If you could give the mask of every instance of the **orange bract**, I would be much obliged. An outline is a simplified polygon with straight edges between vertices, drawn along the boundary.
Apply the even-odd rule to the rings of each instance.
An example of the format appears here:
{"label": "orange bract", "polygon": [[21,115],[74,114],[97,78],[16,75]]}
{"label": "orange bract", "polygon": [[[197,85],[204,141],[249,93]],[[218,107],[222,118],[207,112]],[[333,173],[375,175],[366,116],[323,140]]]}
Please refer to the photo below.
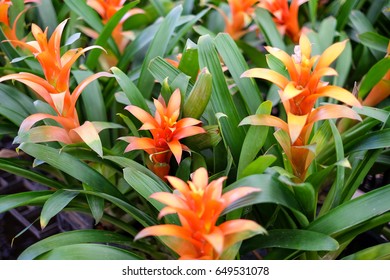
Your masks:
{"label": "orange bract", "polygon": [[[66,23],[66,19],[56,28],[49,41],[47,38],[47,28],[44,32],[36,25],[32,23],[32,34],[36,40],[28,42],[17,40],[11,42],[32,52],[39,62],[45,75],[45,79],[34,74],[21,72],[21,73],[7,75],[0,78],[0,82],[8,80],[17,80],[25,84],[35,91],[39,96],[51,106],[55,113],[54,115],[40,113],[31,115],[24,120],[20,127],[19,134],[23,134],[31,129],[36,133],[31,133],[30,137],[27,141],[34,142],[58,141],[67,144],[82,142],[89,144],[99,142],[98,133],[102,128],[96,127],[92,123],[87,122],[81,126],[80,125],[76,108],[76,103],[81,93],[88,84],[99,77],[111,77],[112,75],[106,72],[97,73],[87,78],[78,85],[71,94],[69,88],[69,82],[71,67],[78,58],[87,51],[93,48],[101,48],[98,46],[93,46],[83,49],[70,49],[61,56],[60,49],[61,36]],[[48,126],[31,128],[35,123],[44,119],[53,119],[63,127]],[[100,147],[97,152],[101,154]]]}
{"label": "orange bract", "polygon": [[225,23],[225,32],[229,34],[235,41],[249,31],[245,29],[251,20],[250,16],[253,12],[253,8],[254,4],[260,0],[228,0],[230,8],[231,15],[230,19],[222,10],[220,12],[224,19]]}
{"label": "orange bract", "polygon": [[[95,10],[101,17],[104,24],[105,24],[113,17],[116,12],[122,8],[126,1],[127,0],[87,0],[87,4]],[[130,16],[141,13],[145,12],[141,9],[135,8],[127,12],[123,18],[121,19],[119,23],[112,32],[112,36],[120,50],[122,52],[130,40],[131,32],[127,32],[123,31],[123,24]],[[93,38],[97,38],[99,34],[95,32],[90,29],[83,28],[86,33]]]}
{"label": "orange bract", "polygon": [[298,12],[299,6],[308,1],[306,0],[292,0],[289,7],[287,0],[260,0],[259,6],[263,8],[268,10],[274,17],[274,21],[279,31],[282,35],[286,34],[296,43],[299,39],[301,31],[299,27],[298,20]]}
{"label": "orange bract", "polygon": [[[132,105],[126,107],[125,109],[132,113],[136,118],[140,120],[143,124],[140,130],[149,130],[154,138],[122,137],[121,139],[130,143],[126,148],[125,152],[139,149],[144,150],[148,153],[153,164],[153,169],[162,179],[168,173],[169,167],[169,163],[172,153],[178,163],[180,163],[183,150],[190,151],[187,147],[180,143],[180,139],[201,133],[205,133],[204,128],[197,126],[202,122],[193,118],[185,118],[178,120],[180,113],[181,95],[178,88],[172,94],[167,106],[161,96],[158,100],[154,100],[154,104],[156,108],[156,112],[154,117],[142,109]],[[164,169],[163,173],[157,172],[156,168],[162,168]]]}
{"label": "orange bract", "polygon": [[[8,12],[9,14],[9,8],[12,4],[12,0],[0,0],[0,23],[2,26],[3,31],[8,40],[18,40],[16,33],[16,24],[19,18],[23,13],[24,11],[19,14],[15,19],[11,27],[11,21],[10,23]],[[24,3],[40,3],[40,0],[24,0]]]}
{"label": "orange bract", "polygon": [[159,225],[146,228],[139,232],[135,238],[136,240],[150,235],[157,236],[162,236],[165,243],[180,256],[180,259],[230,259],[234,258],[234,251],[230,250],[232,246],[238,242],[251,237],[256,234],[265,233],[264,229],[253,221],[241,219],[227,221],[219,225],[216,225],[218,219],[224,209],[237,200],[242,198],[252,193],[260,191],[259,189],[251,187],[241,187],[222,194],[223,181],[227,178],[223,177],[208,183],[208,177],[207,170],[201,167],[193,173],[192,180],[186,183],[179,178],[167,176],[167,179],[175,190],[171,193],[162,192],[158,193],[154,193],[151,197],[166,205],[160,212],[159,218],[169,214],[177,213],[180,219],[181,225]]}
{"label": "orange bract", "polygon": [[[345,47],[346,41],[336,43],[326,49],[322,55],[311,57],[311,43],[305,35],[300,36],[299,45],[295,47],[293,56],[290,56],[285,52],[279,49],[270,47],[266,47],[267,51],[272,55],[279,59],[286,67],[290,77],[289,79],[277,72],[272,70],[258,68],[249,70],[243,73],[242,77],[253,77],[265,79],[277,85],[280,89],[279,94],[287,114],[287,123],[282,120],[272,116],[266,115],[259,115],[251,116],[243,120],[242,124],[249,124],[273,126],[280,128],[287,132],[290,139],[289,143],[285,143],[281,144],[288,157],[295,168],[296,175],[302,179],[304,178],[308,167],[313,158],[307,146],[313,123],[320,120],[345,117],[346,118],[361,120],[360,116],[354,111],[346,106],[330,104],[321,106],[313,111],[316,100],[321,97],[329,97],[338,100],[347,104],[347,105],[361,107],[359,101],[348,91],[340,87],[329,85],[321,80],[322,76],[337,75],[337,72],[328,66],[339,56]],[[307,160],[309,156],[311,160]]]}

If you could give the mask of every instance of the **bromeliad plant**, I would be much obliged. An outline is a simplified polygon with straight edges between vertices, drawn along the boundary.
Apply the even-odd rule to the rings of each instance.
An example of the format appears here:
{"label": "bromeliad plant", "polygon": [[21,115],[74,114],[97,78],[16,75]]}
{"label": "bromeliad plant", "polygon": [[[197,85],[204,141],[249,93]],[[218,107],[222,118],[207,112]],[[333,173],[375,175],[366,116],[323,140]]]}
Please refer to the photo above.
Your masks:
{"label": "bromeliad plant", "polygon": [[207,169],[200,168],[193,173],[192,180],[186,183],[179,178],[168,176],[168,180],[175,190],[172,194],[164,192],[155,193],[150,197],[167,205],[160,212],[159,219],[169,214],[177,213],[180,220],[180,225],[158,225],[146,228],[139,232],[135,238],[136,240],[151,235],[155,236],[172,237],[164,240],[166,244],[180,256],[180,259],[201,259],[205,260],[218,259],[233,259],[237,250],[234,246],[239,242],[258,234],[265,233],[263,228],[251,220],[237,219],[224,222],[216,226],[217,221],[223,210],[236,201],[254,192],[258,192],[260,189],[248,187],[241,187],[222,194],[223,182],[227,177],[223,177],[208,183],[208,178]]}
{"label": "bromeliad plant", "polygon": [[[6,26],[2,23],[0,69],[0,134],[3,140],[13,141],[23,160],[5,149],[0,150],[0,169],[39,183],[43,190],[0,195],[0,213],[23,206],[42,206],[38,220],[42,229],[64,211],[74,211],[92,216],[97,226],[52,235],[24,249],[19,259],[248,259],[384,259],[389,257],[390,186],[388,181],[390,132],[389,127],[388,75],[390,67],[387,4],[367,1],[185,1],[183,7],[175,1],[94,1],[65,0],[37,3],[16,24],[31,21],[31,33],[26,39],[5,37]],[[28,1],[15,0],[0,17],[10,16],[12,23]],[[382,243],[377,245],[359,244],[359,250],[353,243],[375,233]],[[14,246],[22,245],[27,229],[16,236]],[[377,186],[367,190],[369,178],[376,178]],[[173,64],[166,58],[179,57]],[[108,127],[117,129],[99,132]]]}
{"label": "bromeliad plant", "polygon": [[161,94],[158,99],[154,101],[156,112],[154,117],[147,112],[140,108],[132,105],[127,106],[125,109],[134,115],[143,124],[140,130],[149,130],[153,138],[143,137],[133,137],[135,136],[123,137],[120,139],[129,143],[125,150],[127,152],[142,149],[150,155],[148,167],[162,179],[169,174],[171,156],[173,154],[178,164],[181,162],[183,150],[189,152],[189,148],[180,142],[180,139],[206,132],[203,128],[198,126],[202,122],[193,118],[183,118],[178,120],[180,115],[181,95],[180,90],[177,89],[172,93],[167,106]]}
{"label": "bromeliad plant", "polygon": [[[56,141],[66,144],[71,144],[84,142],[96,152],[102,156],[102,147],[98,134],[102,129],[110,127],[108,124],[88,121],[81,125],[80,124],[76,107],[76,103],[80,95],[86,86],[97,78],[104,77],[111,77],[111,73],[101,72],[93,75],[84,80],[70,93],[70,75],[71,67],[78,58],[86,52],[94,48],[99,48],[99,46],[93,46],[82,49],[70,49],[61,56],[61,38],[66,22],[65,20],[55,29],[49,41],[47,38],[48,30],[43,31],[35,24],[32,25],[32,31],[35,41],[26,42],[17,40],[11,41],[12,43],[30,51],[36,58],[39,62],[44,73],[45,79],[33,74],[25,72],[7,75],[0,78],[0,83],[9,80],[16,80],[25,84],[31,88],[41,98],[50,106],[54,114],[44,113],[37,113],[27,117],[20,125],[19,134],[15,141],[16,143],[29,142],[34,143]],[[51,119],[57,122],[61,127],[58,126],[48,125],[33,127],[38,122],[46,119]]]}
{"label": "bromeliad plant", "polygon": [[245,118],[241,124],[263,125],[276,127],[281,129],[288,134],[288,140],[283,132],[276,132],[275,136],[285,153],[292,166],[293,172],[300,182],[305,181],[307,170],[315,157],[315,153],[310,146],[310,138],[314,123],[322,120],[338,118],[348,118],[357,120],[361,120],[360,116],[354,111],[347,106],[332,104],[321,105],[314,110],[314,106],[319,98],[328,97],[341,101],[351,106],[361,107],[359,101],[348,91],[340,87],[328,85],[328,82],[321,81],[322,76],[337,75],[337,72],[328,66],[338,57],[345,47],[346,41],[335,44],[326,49],[322,55],[311,57],[311,44],[308,38],[303,34],[300,39],[300,44],[294,47],[294,53],[291,57],[285,52],[277,48],[266,47],[267,51],[282,62],[285,66],[291,79],[289,79],[274,70],[264,69],[252,69],[243,73],[242,77],[251,77],[262,78],[274,83],[280,88],[279,92],[280,98],[287,115],[287,122],[276,117],[264,114],[259,114]]}

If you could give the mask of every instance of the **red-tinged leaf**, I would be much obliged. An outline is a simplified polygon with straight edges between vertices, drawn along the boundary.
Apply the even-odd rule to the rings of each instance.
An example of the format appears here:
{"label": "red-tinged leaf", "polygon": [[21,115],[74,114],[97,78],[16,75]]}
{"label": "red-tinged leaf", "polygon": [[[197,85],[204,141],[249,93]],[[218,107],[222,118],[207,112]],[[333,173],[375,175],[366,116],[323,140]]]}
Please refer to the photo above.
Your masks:
{"label": "red-tinged leaf", "polygon": [[73,132],[77,133],[84,142],[94,151],[100,156],[103,156],[103,150],[101,141],[98,132],[92,123],[88,121],[87,121],[82,125],[72,130]]}
{"label": "red-tinged leaf", "polygon": [[264,79],[271,82],[275,84],[280,88],[282,89],[286,87],[289,82],[289,80],[284,76],[275,71],[268,69],[258,68],[254,68],[244,72],[241,76],[242,77],[246,77],[259,78]]}
{"label": "red-tinged leaf", "polygon": [[71,144],[73,143],[66,130],[60,127],[52,126],[40,126],[32,128],[27,131],[18,134],[18,136],[14,138],[14,143],[22,143],[26,142],[37,143],[51,142],[56,141],[66,144]]}
{"label": "red-tinged leaf", "polygon": [[[218,227],[224,232],[225,236],[225,248],[228,248],[241,241],[249,238],[259,234],[266,234],[266,230],[262,227],[253,221],[249,220],[238,219],[236,220],[232,220],[225,222]],[[223,256],[220,257],[223,258]]]}
{"label": "red-tinged leaf", "polygon": [[259,114],[255,115],[249,116],[243,119],[240,123],[240,125],[244,125],[248,124],[253,125],[259,125],[270,126],[280,128],[285,131],[288,131],[288,124],[282,120],[274,116],[262,114]]}
{"label": "red-tinged leaf", "polygon": [[71,119],[66,118],[43,113],[39,113],[28,116],[25,120],[24,120],[20,126],[19,131],[19,133],[23,133],[29,130],[33,125],[39,121],[46,119],[50,119],[54,120],[60,124],[65,128],[70,128],[74,127],[74,121]]}
{"label": "red-tinged leaf", "polygon": [[123,128],[123,126],[115,123],[106,122],[102,122],[94,121],[92,123],[94,126],[97,132],[99,133],[103,130],[108,129]]}
{"label": "red-tinged leaf", "polygon": [[239,187],[241,188],[234,189],[223,194],[222,197],[226,204],[227,205],[229,205],[238,200],[252,193],[256,192],[260,192],[261,190],[256,188],[250,187]]}
{"label": "red-tinged leaf", "polygon": [[322,120],[338,118],[348,118],[357,120],[361,121],[362,120],[360,116],[353,110],[346,106],[342,105],[329,104],[320,107],[316,109],[311,112],[308,121],[308,123],[313,123]]}

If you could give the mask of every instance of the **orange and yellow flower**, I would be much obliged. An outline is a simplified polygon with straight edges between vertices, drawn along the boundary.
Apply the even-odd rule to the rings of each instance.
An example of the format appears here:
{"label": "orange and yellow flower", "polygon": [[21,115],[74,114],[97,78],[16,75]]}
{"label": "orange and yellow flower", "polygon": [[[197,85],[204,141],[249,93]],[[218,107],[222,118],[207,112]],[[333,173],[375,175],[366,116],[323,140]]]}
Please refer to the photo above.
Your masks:
{"label": "orange and yellow flower", "polygon": [[175,225],[169,224],[152,226],[144,229],[136,235],[135,240],[149,236],[162,236],[164,243],[179,255],[181,259],[233,259],[235,255],[234,245],[243,240],[258,234],[265,233],[264,229],[254,221],[241,219],[226,221],[217,226],[217,221],[224,209],[237,200],[260,190],[252,187],[243,187],[237,188],[222,194],[222,187],[226,177],[223,177],[208,183],[208,176],[206,168],[200,168],[193,173],[192,180],[186,183],[180,179],[175,177],[167,176],[167,179],[174,189],[174,193],[161,192],[151,195],[152,198],[166,205],[159,214],[159,218],[176,213],[180,220],[181,225]]}
{"label": "orange and yellow flower", "polygon": [[125,108],[144,124],[139,130],[149,130],[154,138],[142,137],[140,138],[132,136],[119,138],[129,143],[125,151],[126,152],[134,150],[144,150],[149,154],[152,163],[149,168],[162,178],[169,173],[169,163],[172,153],[179,164],[181,162],[182,150],[189,151],[188,147],[181,143],[180,140],[187,137],[206,132],[202,127],[198,126],[202,121],[192,118],[184,118],[179,120],[180,113],[181,95],[178,88],[172,94],[167,106],[161,95],[158,100],[154,100],[154,104],[156,108],[156,112],[154,117],[139,107],[131,105]]}
{"label": "orange and yellow flower", "polygon": [[[18,40],[16,27],[17,22],[20,17],[23,13],[24,11],[18,15],[15,19],[13,23],[10,22],[9,15],[9,8],[12,4],[12,0],[0,0],[0,23],[4,33],[8,40]],[[24,3],[40,3],[40,0],[24,0]]]}
{"label": "orange and yellow flower", "polygon": [[293,166],[295,174],[300,178],[304,179],[308,167],[314,157],[306,146],[314,123],[321,120],[337,118],[347,118],[361,120],[360,116],[353,110],[348,107],[343,105],[331,104],[324,105],[314,109],[314,106],[318,98],[325,97],[329,97],[340,101],[352,106],[362,107],[359,102],[352,93],[340,87],[330,85],[326,82],[321,81],[322,76],[328,76],[337,75],[336,71],[330,67],[331,63],[339,56],[345,47],[346,41],[336,43],[326,49],[322,55],[311,57],[311,44],[309,40],[305,35],[301,35],[299,45],[295,47],[293,56],[290,56],[285,52],[279,49],[271,47],[266,47],[267,51],[272,55],[279,59],[286,67],[290,78],[270,69],[257,68],[249,70],[243,73],[242,77],[252,77],[265,79],[275,84],[280,88],[279,94],[287,114],[287,122],[273,116],[265,115],[253,115],[243,120],[242,124],[264,125],[277,127],[287,132],[291,142],[279,141]]}
{"label": "orange and yellow flower", "polygon": [[[31,88],[37,95],[51,106],[56,115],[41,113],[34,114],[26,118],[22,123],[19,130],[19,140],[24,139],[30,142],[40,142],[57,141],[68,144],[84,142],[100,154],[102,153],[100,140],[98,136],[100,130],[108,127],[107,124],[87,122],[80,126],[78,115],[76,109],[76,103],[81,93],[88,84],[99,77],[111,77],[112,75],[106,72],[102,72],[92,75],[80,83],[71,94],[69,88],[71,67],[78,58],[87,51],[93,48],[101,48],[97,46],[93,46],[82,49],[70,49],[61,56],[60,47],[61,36],[66,23],[66,19],[55,29],[50,39],[47,39],[47,28],[44,32],[36,25],[32,23],[32,31],[35,41],[26,42],[18,40],[11,41],[11,42],[32,52],[41,65],[45,78],[29,73],[20,73],[7,75],[0,78],[0,82],[8,80],[16,80],[23,83]],[[52,119],[62,126],[43,126],[31,128],[33,125],[44,119]]]}
{"label": "orange and yellow flower", "polygon": [[297,43],[299,40],[301,32],[298,21],[298,14],[299,6],[308,1],[306,0],[292,0],[289,7],[287,0],[260,0],[259,6],[269,11],[273,15],[275,23],[280,33],[283,35],[285,34],[291,38],[293,42]]}

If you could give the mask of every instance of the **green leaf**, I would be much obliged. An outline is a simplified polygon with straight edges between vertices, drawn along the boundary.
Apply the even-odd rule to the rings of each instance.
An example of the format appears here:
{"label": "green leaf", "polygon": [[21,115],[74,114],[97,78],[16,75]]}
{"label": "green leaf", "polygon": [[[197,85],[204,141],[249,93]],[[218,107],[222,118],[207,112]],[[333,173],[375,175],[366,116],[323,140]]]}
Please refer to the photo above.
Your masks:
{"label": "green leaf", "polygon": [[267,235],[258,235],[244,242],[240,252],[244,253],[261,248],[282,248],[305,251],[333,251],[338,249],[339,245],[337,241],[329,236],[324,234],[312,231],[296,229],[277,229],[273,230],[269,230]]}
{"label": "green leaf", "polygon": [[40,16],[41,24],[44,28],[48,27],[49,31],[49,35],[50,34],[54,31],[58,24],[56,14],[56,12],[53,6],[53,4],[51,0],[41,0],[39,5],[36,6],[36,10],[37,9]]}
{"label": "green leaf", "polygon": [[250,114],[254,114],[262,100],[260,92],[254,80],[255,79],[241,78],[241,74],[248,70],[249,68],[243,56],[232,38],[228,34],[220,33],[215,39],[215,45],[217,49],[234,80],[239,89],[241,95],[243,99],[248,113]]}
{"label": "green leaf", "polygon": [[44,229],[47,225],[49,223],[50,219],[56,215],[66,207],[73,198],[77,196],[78,192],[70,192],[63,190],[58,190],[51,196],[50,197],[43,206],[40,218],[40,224],[42,229]]}
{"label": "green leaf", "polygon": [[121,244],[125,245],[130,244],[132,240],[128,237],[121,235],[117,233],[100,230],[77,230],[75,231],[65,232],[51,236],[35,243],[29,247],[20,254],[18,258],[20,260],[31,260],[36,258],[43,254],[52,250],[59,247],[71,245],[75,244],[90,243],[100,243]]}
{"label": "green leaf", "polygon": [[81,35],[81,33],[77,32],[79,33],[76,33],[72,35],[68,38],[63,46],[66,46],[71,45],[79,39]]}
{"label": "green leaf", "polygon": [[262,32],[263,35],[264,33],[265,40],[268,46],[276,47],[282,50],[283,50],[287,49],[283,41],[282,37],[277,29],[275,24],[269,12],[266,10],[262,8],[257,8],[255,11],[255,17],[254,19],[256,23],[260,28]]}
{"label": "green leaf", "polygon": [[[17,51],[10,42],[6,41],[8,40],[4,33],[2,28],[0,28],[0,42],[1,40],[0,48],[9,59],[12,60],[19,57],[24,56],[20,54]],[[27,69],[29,68],[27,61],[28,60],[23,60],[16,63],[15,66]]]}
{"label": "green leaf", "polygon": [[378,120],[382,122],[382,123],[386,123],[390,116],[390,112],[389,112],[385,110],[373,107],[363,106],[361,107],[363,108],[353,107],[353,110],[357,112],[359,114],[367,116]]}
{"label": "green leaf", "polygon": [[252,175],[241,179],[230,185],[224,189],[224,193],[230,190],[244,186],[248,186],[258,188],[261,192],[253,193],[241,199],[236,201],[226,208],[222,214],[225,214],[236,209],[247,206],[259,203],[272,203],[284,206],[291,210],[303,226],[308,225],[308,219],[302,214],[302,210],[293,193],[284,185],[269,174],[261,174],[259,175]]}
{"label": "green leaf", "polygon": [[219,58],[214,45],[210,36],[206,35],[200,37],[198,42],[199,54],[199,63],[201,68],[207,67],[213,77],[212,84],[212,94],[210,99],[210,103],[214,114],[221,113],[225,114],[228,118],[223,118],[219,120],[222,126],[221,128],[223,136],[233,156],[235,162],[238,162],[241,146],[245,136],[243,127],[238,127],[240,119],[237,111],[227,86],[225,78],[221,67]]}
{"label": "green leaf", "polygon": [[[171,85],[179,75],[183,74],[180,70],[176,68],[166,61],[161,57],[157,57],[153,59],[152,59],[149,66],[149,70],[150,72],[153,76],[160,84],[164,85],[164,83],[169,83],[167,84]],[[188,96],[193,88],[193,84],[190,80],[187,86],[187,91],[185,95]]]}
{"label": "green leaf", "polygon": [[[344,167],[340,165],[337,165],[336,168],[337,169],[336,173],[336,177],[330,190],[327,196],[321,209],[320,215],[339,205],[340,204],[344,186],[345,172]],[[330,126],[333,134],[336,152],[336,158],[338,162],[344,159],[344,149],[342,140],[339,132],[336,126],[333,121],[329,121]]]}
{"label": "green leaf", "polygon": [[198,75],[199,69],[198,54],[197,45],[189,39],[187,39],[186,45],[183,51],[178,67],[182,72],[191,77],[191,81],[194,82],[196,81]]}
{"label": "green leaf", "polygon": [[[86,118],[90,121],[107,121],[107,118],[105,108],[105,104],[98,80],[96,80],[90,83],[83,91],[81,95],[84,111],[86,114]],[[90,71],[74,70],[72,73],[78,83],[80,83],[94,73]]]}
{"label": "green leaf", "polygon": [[337,16],[337,30],[342,30],[348,22],[348,21],[350,18],[352,10],[355,8],[359,1],[360,0],[348,0],[350,1],[345,1],[343,5],[341,7],[339,12]]}
{"label": "green leaf", "polygon": [[[104,212],[104,199],[101,198],[96,196],[90,195],[86,195],[87,201],[93,217],[95,221],[95,224],[99,223],[99,222],[103,216]],[[84,183],[83,186],[84,190],[91,191],[94,189]]]}
{"label": "green leaf", "polygon": [[319,41],[321,45],[321,53],[328,47],[332,44],[336,31],[336,26],[337,22],[335,18],[331,16],[323,20],[322,20],[318,30],[318,37],[322,39]]}
{"label": "green leaf", "polygon": [[317,18],[318,0],[309,0],[308,6],[309,4],[309,9],[310,19],[312,27],[314,27],[317,19]]}
{"label": "green leaf", "polygon": [[201,117],[209,102],[211,96],[212,90],[212,78],[211,74],[207,70],[207,68],[203,69],[195,83],[188,97],[185,101],[183,109],[183,117],[191,117],[197,119]]}
{"label": "green leaf", "polygon": [[170,12],[163,21],[150,45],[142,65],[140,76],[137,86],[143,90],[143,94],[146,99],[149,99],[151,96],[153,86],[154,78],[150,73],[148,69],[150,63],[152,59],[158,56],[164,56],[168,46],[170,40],[178,21],[182,11],[182,6],[178,6],[173,9]]}
{"label": "green leaf", "polygon": [[41,260],[141,260],[142,258],[134,254],[123,249],[111,246],[99,244],[71,244],[73,245],[62,246],[54,249],[37,257],[36,259]]}
{"label": "green leaf", "polygon": [[23,143],[18,147],[28,154],[47,163],[53,167],[58,169],[70,175],[76,179],[90,186],[96,191],[106,193],[125,200],[123,195],[118,191],[116,187],[109,182],[106,178],[83,162],[76,158],[70,155],[53,148],[47,146],[31,143]]}
{"label": "green leaf", "polygon": [[[149,198],[153,193],[160,192],[172,192],[166,185],[162,183],[161,179],[156,180],[135,169],[129,167],[124,169],[124,178],[129,185],[133,187],[133,189],[148,201],[159,211],[165,206],[165,205],[156,200]],[[166,216],[167,222],[173,224],[178,224],[177,217],[173,216]]]}
{"label": "green leaf", "polygon": [[354,141],[354,143],[349,143],[348,147],[352,148],[347,150],[350,152],[354,152],[357,151],[368,150],[384,148],[388,148],[389,147],[390,139],[390,128],[389,128],[378,131],[375,131],[361,136]]}
{"label": "green leaf", "polygon": [[374,32],[366,32],[364,33],[358,35],[358,36],[362,44],[370,48],[384,53],[385,54],[387,53],[387,49],[389,42],[389,38],[386,37]]}
{"label": "green leaf", "polygon": [[152,178],[137,170],[129,167],[124,169],[124,178],[130,186],[132,186],[134,190],[151,203],[157,210],[161,210],[165,205],[153,199],[150,199],[150,195],[156,192],[172,192],[165,184],[162,184]]}
{"label": "green leaf", "polygon": [[[151,217],[143,211],[133,206],[128,202],[124,200],[118,198],[101,192],[93,191],[77,190],[77,192],[82,193],[88,195],[93,195],[101,198],[106,200],[121,209],[126,213],[130,215],[131,216],[143,226],[146,227],[150,226],[158,224],[157,223],[157,221],[153,218]],[[67,190],[70,191],[76,191],[74,190]]]}
{"label": "green leaf", "polygon": [[153,24],[147,27],[142,31],[138,34],[134,41],[131,42],[125,49],[123,54],[121,58],[118,62],[117,67],[122,70],[127,69],[132,60],[136,54],[142,51],[146,48],[148,47],[148,46],[155,36],[155,35],[161,24],[162,23],[158,21]]}
{"label": "green leaf", "polygon": [[342,259],[345,260],[390,260],[390,243],[383,243],[385,244],[381,244],[374,246],[370,247],[347,256]]}
{"label": "green leaf", "polygon": [[[350,41],[347,41],[344,51],[341,54],[337,60],[335,70],[339,74],[332,79],[334,80],[333,84],[338,86],[343,87],[349,75],[353,60],[352,59],[352,47]],[[346,34],[342,32],[340,35],[340,41],[349,38]]]}
{"label": "green leaf", "polygon": [[27,192],[23,192],[14,194],[9,194],[1,196],[0,197],[0,213],[2,213],[14,208],[21,206],[31,205],[39,202],[42,204],[51,196],[53,192],[51,191],[31,191]]}
{"label": "green leaf", "polygon": [[118,83],[126,95],[131,104],[136,106],[144,110],[149,113],[150,113],[149,107],[148,107],[142,94],[139,90],[126,74],[122,72],[119,68],[115,67],[112,67],[111,70],[113,73]]}
{"label": "green leaf", "polygon": [[243,177],[256,174],[262,174],[274,161],[275,163],[276,157],[273,155],[262,155],[264,156],[260,156],[255,160],[248,165],[243,171],[241,175]]}
{"label": "green leaf", "polygon": [[64,188],[66,185],[56,180],[51,179],[46,176],[29,170],[24,166],[21,165],[17,162],[7,159],[4,158],[0,159],[0,169],[5,171],[22,177],[41,184],[48,187],[58,189]]}
{"label": "green leaf", "polygon": [[[263,146],[266,140],[268,134],[269,128],[268,126],[251,126],[248,130],[243,143],[239,161],[237,175],[239,179],[243,176],[242,173],[251,161],[252,162],[260,150]],[[256,114],[270,114],[272,109],[272,103],[269,101],[265,101],[260,105],[256,111]]]}
{"label": "green leaf", "polygon": [[372,66],[363,79],[360,85],[359,91],[358,92],[358,96],[362,99],[364,99],[372,88],[378,83],[389,70],[390,68],[390,57],[386,57],[377,62],[374,66]]}
{"label": "green leaf", "polygon": [[37,112],[34,107],[32,99],[25,94],[21,92],[15,88],[4,84],[0,84],[0,107],[3,108],[0,113],[11,121],[15,124],[19,126],[23,120],[23,119],[32,114]]}
{"label": "green leaf", "polygon": [[124,157],[114,156],[105,156],[104,159],[107,159],[119,165],[123,168],[127,168],[128,167],[132,169],[134,169],[146,175],[154,180],[154,181],[159,183],[159,188],[164,189],[164,191],[170,191],[170,188],[155,174],[150,170],[144,166],[133,160]]}
{"label": "green leaf", "polygon": [[[367,32],[375,32],[375,29],[371,23],[368,19],[361,11],[357,10],[353,10],[350,14],[351,15],[345,19],[349,20],[354,30],[360,34]],[[351,1],[350,4],[354,4],[352,3],[357,1],[356,0],[355,1]],[[338,18],[342,16],[340,14],[340,16]]]}
{"label": "green leaf", "polygon": [[358,164],[353,168],[351,173],[346,183],[342,196],[343,201],[347,201],[350,200],[367,175],[370,171],[372,167],[375,163],[378,157],[382,153],[382,148],[377,150],[370,150],[366,152],[362,160],[358,162]]}
{"label": "green leaf", "polygon": [[353,229],[355,226],[360,225],[390,210],[390,205],[388,202],[390,198],[390,185],[380,188],[369,192],[350,201],[346,202],[330,211],[313,222],[307,227],[307,230],[315,231],[336,237]]}

